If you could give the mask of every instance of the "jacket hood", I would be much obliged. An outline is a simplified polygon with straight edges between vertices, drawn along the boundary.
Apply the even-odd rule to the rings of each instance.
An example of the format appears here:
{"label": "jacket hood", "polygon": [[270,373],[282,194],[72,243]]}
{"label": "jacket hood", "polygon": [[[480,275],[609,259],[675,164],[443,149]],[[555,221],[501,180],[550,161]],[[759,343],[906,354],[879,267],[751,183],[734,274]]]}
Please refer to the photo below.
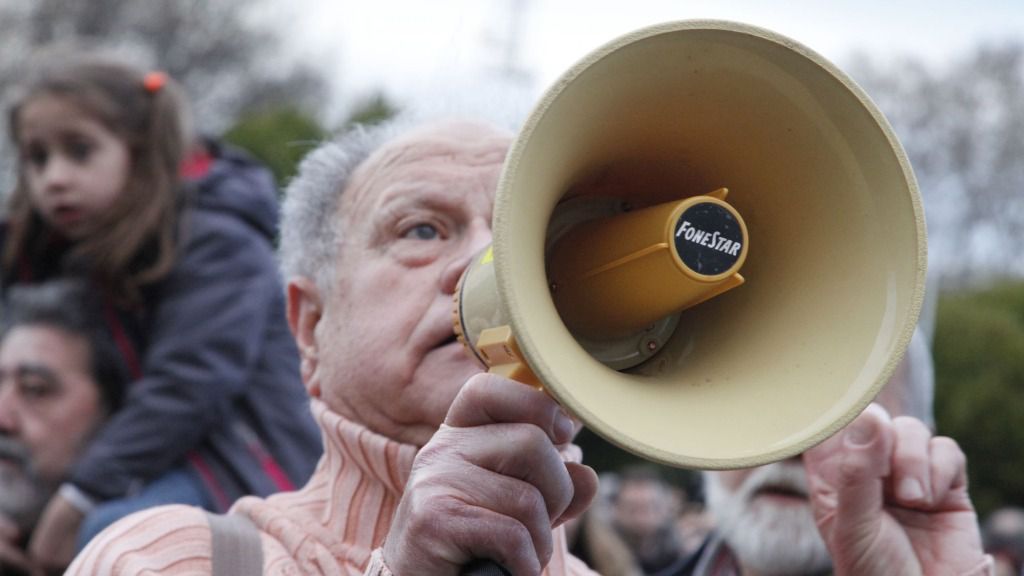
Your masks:
{"label": "jacket hood", "polygon": [[279,215],[279,202],[273,174],[248,153],[223,143],[207,141],[206,145],[211,162],[205,173],[189,182],[193,189],[192,202],[195,209],[224,212],[234,215],[258,231],[272,242],[276,241]]}

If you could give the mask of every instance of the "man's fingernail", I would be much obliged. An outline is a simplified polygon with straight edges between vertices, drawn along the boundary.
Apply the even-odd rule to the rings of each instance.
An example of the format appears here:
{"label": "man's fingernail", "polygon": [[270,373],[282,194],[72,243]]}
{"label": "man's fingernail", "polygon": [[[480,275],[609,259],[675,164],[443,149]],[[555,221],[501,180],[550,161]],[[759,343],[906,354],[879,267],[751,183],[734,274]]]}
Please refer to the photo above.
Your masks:
{"label": "man's fingernail", "polygon": [[849,445],[856,446],[864,446],[870,444],[874,439],[877,432],[875,423],[868,419],[862,418],[858,418],[846,429],[845,440]]}
{"label": "man's fingernail", "polygon": [[561,441],[565,441],[571,438],[575,427],[573,422],[569,415],[564,410],[560,408],[557,412],[554,425],[554,431],[557,439]]}
{"label": "man's fingernail", "polygon": [[902,480],[898,488],[898,494],[901,499],[907,501],[918,501],[924,499],[924,492],[921,483],[916,479],[907,477]]}

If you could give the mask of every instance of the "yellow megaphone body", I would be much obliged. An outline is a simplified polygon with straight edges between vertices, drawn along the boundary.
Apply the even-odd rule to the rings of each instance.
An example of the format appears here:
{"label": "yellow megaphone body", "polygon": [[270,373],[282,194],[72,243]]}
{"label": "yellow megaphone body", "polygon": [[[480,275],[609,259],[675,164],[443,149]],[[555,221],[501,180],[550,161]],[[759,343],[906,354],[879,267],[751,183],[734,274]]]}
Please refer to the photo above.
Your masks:
{"label": "yellow megaphone body", "polygon": [[456,298],[456,331],[476,356],[495,371],[542,387],[600,436],[645,458],[674,466],[710,469],[749,467],[795,455],[828,437],[859,413],[887,381],[910,341],[923,296],[926,259],[924,215],[911,168],[889,125],[867,96],[835,66],[800,44],[764,29],[722,21],[684,21],[648,27],[617,39],[587,56],[559,79],[534,110],[509,151],[495,204],[493,245],[466,270]]}

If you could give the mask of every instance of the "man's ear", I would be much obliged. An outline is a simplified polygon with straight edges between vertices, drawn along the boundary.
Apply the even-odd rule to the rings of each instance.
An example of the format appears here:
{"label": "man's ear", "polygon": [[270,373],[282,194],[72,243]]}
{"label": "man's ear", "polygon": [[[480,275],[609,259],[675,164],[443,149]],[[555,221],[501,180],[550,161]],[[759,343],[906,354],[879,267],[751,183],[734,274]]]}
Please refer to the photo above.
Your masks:
{"label": "man's ear", "polygon": [[301,375],[311,396],[320,397],[320,387],[313,377],[318,364],[318,345],[315,332],[322,315],[322,304],[320,292],[315,282],[309,278],[300,277],[289,280],[287,288],[287,320],[299,351],[301,362]]}

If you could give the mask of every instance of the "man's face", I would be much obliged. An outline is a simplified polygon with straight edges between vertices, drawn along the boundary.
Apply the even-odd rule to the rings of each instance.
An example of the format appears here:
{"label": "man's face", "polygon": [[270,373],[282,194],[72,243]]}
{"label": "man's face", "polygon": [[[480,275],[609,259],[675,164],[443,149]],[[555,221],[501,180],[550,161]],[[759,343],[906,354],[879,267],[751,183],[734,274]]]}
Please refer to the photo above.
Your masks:
{"label": "man's face", "polygon": [[486,127],[469,124],[446,124],[421,130],[382,147],[357,170],[340,200],[341,240],[331,290],[323,303],[322,316],[316,326],[316,365],[310,382],[332,409],[393,439],[423,445],[441,424],[454,397],[465,381],[482,369],[453,337],[451,300],[459,278],[470,259],[490,242],[492,207],[499,173],[510,142],[509,136]]}
{"label": "man's face", "polygon": [[653,481],[635,480],[623,482],[615,499],[614,514],[616,525],[632,539],[640,540],[654,536],[663,526],[667,525],[675,512],[671,496],[664,487]]}
{"label": "man's face", "polygon": [[715,517],[718,529],[743,564],[767,574],[813,573],[827,569],[830,563],[828,552],[815,524],[808,499],[808,488],[802,462],[799,457],[751,469],[704,473],[704,482],[708,508]]}
{"label": "man's face", "polygon": [[30,516],[39,499],[45,500],[65,476],[85,442],[102,420],[104,415],[97,385],[90,370],[88,343],[82,338],[49,326],[21,326],[12,329],[0,343],[0,495],[0,512],[18,521]]}
{"label": "man's face", "polygon": [[[743,564],[769,574],[812,573],[826,570],[830,565],[829,554],[815,523],[809,500],[809,489],[802,460],[800,456],[756,468],[703,473],[708,508],[714,516],[720,532]],[[904,413],[900,393],[908,377],[908,367],[905,359],[876,400],[894,416]]]}

